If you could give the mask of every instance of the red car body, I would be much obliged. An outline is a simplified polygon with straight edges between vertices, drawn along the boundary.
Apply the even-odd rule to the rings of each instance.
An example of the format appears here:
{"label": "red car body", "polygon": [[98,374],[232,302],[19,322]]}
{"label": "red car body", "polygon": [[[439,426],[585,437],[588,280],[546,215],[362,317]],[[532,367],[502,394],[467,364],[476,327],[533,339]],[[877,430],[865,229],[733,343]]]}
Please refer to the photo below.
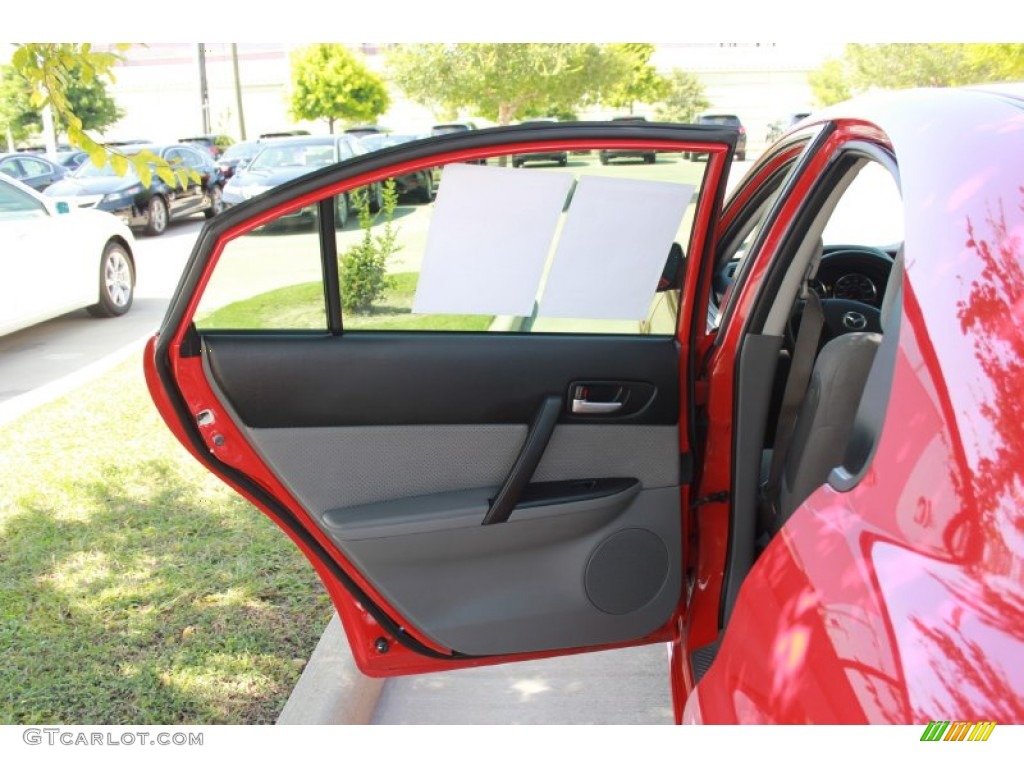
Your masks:
{"label": "red car body", "polygon": [[[146,348],[146,374],[154,400],[171,429],[195,457],[274,519],[310,559],[333,597],[359,668],[373,676],[428,672],[646,643],[667,642],[677,722],[697,723],[925,723],[933,719],[1024,722],[1024,334],[1024,184],[1015,160],[1024,149],[1024,89],[928,90],[889,94],[835,107],[802,123],[757,161],[724,203],[720,202],[736,139],[726,131],[673,131],[663,126],[536,125],[433,139],[346,163],[291,185],[208,223],[161,332]],[[607,539],[581,558],[587,573],[570,570],[550,591],[601,590],[602,616],[563,620],[568,642],[530,640],[544,622],[527,614],[548,596],[515,592],[515,554],[453,543],[454,556],[491,561],[507,583],[493,586],[493,595],[523,597],[522,607],[508,602],[508,635],[481,633],[483,652],[463,653],[439,639],[448,629],[418,627],[401,606],[418,602],[393,584],[407,576],[427,580],[443,566],[403,544],[403,562],[374,558],[336,538],[304,497],[303,481],[281,469],[253,439],[261,427],[245,397],[229,396],[232,343],[249,359],[273,352],[277,369],[292,359],[287,336],[223,341],[192,326],[197,306],[227,243],[275,217],[362,184],[426,168],[491,156],[604,148],[686,152],[709,156],[690,239],[675,341],[678,352],[678,450],[684,465],[678,488],[678,529],[660,539],[677,548],[664,575],[679,598],[656,621],[615,618],[606,603],[630,588],[589,581]],[[902,241],[893,245],[888,293],[901,298],[880,312],[888,367],[878,362],[884,392],[867,456],[858,472],[831,471],[769,537],[754,519],[749,461],[765,447],[746,441],[749,401],[768,400],[768,388],[755,391],[739,365],[759,337],[783,337],[784,312],[804,281],[803,260],[816,264],[811,236],[819,236],[850,167],[881,166],[896,176],[902,197]],[[425,387],[435,372],[433,345],[418,353]],[[655,547],[622,560],[635,572],[660,550]],[[542,541],[521,544],[532,555],[557,539],[551,527]],[[471,608],[437,601],[433,616]],[[472,585],[470,595],[487,598],[492,587]],[[646,548],[643,535],[616,541]],[[839,300],[837,283],[825,287],[826,299]],[[491,573],[484,563],[466,571],[478,577]],[[720,313],[713,323],[702,310],[710,304]],[[729,274],[724,291],[714,281]]]}

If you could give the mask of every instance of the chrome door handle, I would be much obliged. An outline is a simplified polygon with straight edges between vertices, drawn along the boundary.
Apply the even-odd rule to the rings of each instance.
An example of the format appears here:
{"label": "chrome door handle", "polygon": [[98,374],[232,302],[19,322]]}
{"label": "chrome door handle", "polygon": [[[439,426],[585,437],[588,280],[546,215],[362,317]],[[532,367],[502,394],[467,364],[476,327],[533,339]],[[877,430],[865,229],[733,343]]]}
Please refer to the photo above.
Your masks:
{"label": "chrome door handle", "polygon": [[614,412],[618,410],[623,406],[623,402],[594,402],[584,399],[574,398],[572,402],[572,412],[579,414],[606,414]]}

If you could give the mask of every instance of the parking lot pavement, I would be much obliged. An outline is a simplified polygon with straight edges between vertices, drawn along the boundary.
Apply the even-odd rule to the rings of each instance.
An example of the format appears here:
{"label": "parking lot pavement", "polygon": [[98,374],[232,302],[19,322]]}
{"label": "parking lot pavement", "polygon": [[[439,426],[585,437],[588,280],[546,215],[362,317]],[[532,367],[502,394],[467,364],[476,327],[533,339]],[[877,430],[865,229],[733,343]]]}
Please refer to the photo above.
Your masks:
{"label": "parking lot pavement", "polygon": [[673,720],[666,645],[656,645],[427,675],[394,678],[385,683],[371,722],[378,724],[671,724]]}

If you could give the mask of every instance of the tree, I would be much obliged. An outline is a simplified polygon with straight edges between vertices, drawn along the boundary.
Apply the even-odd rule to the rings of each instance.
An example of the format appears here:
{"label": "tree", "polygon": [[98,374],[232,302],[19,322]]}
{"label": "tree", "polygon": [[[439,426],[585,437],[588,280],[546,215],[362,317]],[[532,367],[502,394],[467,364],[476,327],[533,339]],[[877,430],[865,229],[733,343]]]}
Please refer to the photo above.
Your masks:
{"label": "tree", "polygon": [[656,116],[658,120],[669,122],[691,123],[695,121],[699,113],[708,108],[711,104],[706,97],[704,87],[694,75],[678,68],[673,68],[667,79],[667,94],[657,109]]}
{"label": "tree", "polygon": [[[70,111],[80,118],[83,130],[102,130],[122,118],[124,113],[108,93],[106,84],[99,76],[85,82],[80,66],[69,70],[65,93]],[[31,102],[32,87],[28,80],[11,66],[4,66],[0,71],[0,130],[9,129],[15,140],[23,140],[41,131],[43,123],[40,109],[34,108]],[[61,119],[57,119],[58,130],[65,130],[66,126]]]}
{"label": "tree", "polygon": [[655,104],[668,96],[670,85],[669,81],[658,73],[654,67],[648,63],[655,50],[655,45],[642,43],[617,43],[606,46],[607,54],[619,58],[623,72],[613,86],[608,89],[602,101],[609,106],[626,109],[633,115],[635,103]]}
{"label": "tree", "polygon": [[388,63],[390,74],[410,99],[444,113],[463,108],[504,125],[521,118],[556,112],[573,112],[578,105],[599,101],[623,74],[622,60],[608,53],[604,47],[590,43],[476,43],[472,44],[421,44],[400,46],[390,52]]}
{"label": "tree", "polygon": [[293,89],[291,96],[291,113],[295,118],[308,120],[325,119],[332,134],[335,121],[373,122],[388,109],[390,101],[384,81],[370,70],[351,52],[344,45],[333,43],[311,45],[293,52],[291,61]]}
{"label": "tree", "polygon": [[76,80],[88,86],[96,77],[106,77],[113,80],[112,67],[121,60],[121,55],[129,46],[125,44],[114,44],[111,50],[93,50],[91,43],[28,43],[16,45],[11,60],[12,68],[29,84],[29,103],[32,108],[40,111],[48,106],[52,109],[56,121],[65,127],[69,143],[89,153],[91,162],[101,167],[109,163],[116,173],[123,176],[131,165],[143,185],[148,186],[154,173],[169,185],[186,187],[190,180],[197,183],[201,180],[197,171],[184,167],[172,168],[168,162],[147,150],[127,156],[115,150],[109,150],[87,133],[82,117],[76,114],[69,95]]}
{"label": "tree", "polygon": [[974,83],[1008,81],[1024,78],[1024,44],[982,44],[917,43],[913,44],[847,44],[841,58],[828,60],[808,77],[818,105],[826,106],[872,89],[894,89],[916,87],[947,87]]}

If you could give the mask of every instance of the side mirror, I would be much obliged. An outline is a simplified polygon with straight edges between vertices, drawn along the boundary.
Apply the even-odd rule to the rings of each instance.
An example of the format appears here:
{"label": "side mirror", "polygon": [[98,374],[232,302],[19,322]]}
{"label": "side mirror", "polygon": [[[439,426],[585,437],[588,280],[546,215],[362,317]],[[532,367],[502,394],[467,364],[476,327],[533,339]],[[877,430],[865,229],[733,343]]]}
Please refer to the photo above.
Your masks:
{"label": "side mirror", "polygon": [[670,249],[662,275],[655,292],[663,292],[681,289],[683,277],[685,273],[685,261],[682,247],[677,243],[673,243]]}
{"label": "side mirror", "polygon": [[56,213],[62,215],[71,213],[71,209],[69,203],[65,201],[57,201],[55,207]]}

